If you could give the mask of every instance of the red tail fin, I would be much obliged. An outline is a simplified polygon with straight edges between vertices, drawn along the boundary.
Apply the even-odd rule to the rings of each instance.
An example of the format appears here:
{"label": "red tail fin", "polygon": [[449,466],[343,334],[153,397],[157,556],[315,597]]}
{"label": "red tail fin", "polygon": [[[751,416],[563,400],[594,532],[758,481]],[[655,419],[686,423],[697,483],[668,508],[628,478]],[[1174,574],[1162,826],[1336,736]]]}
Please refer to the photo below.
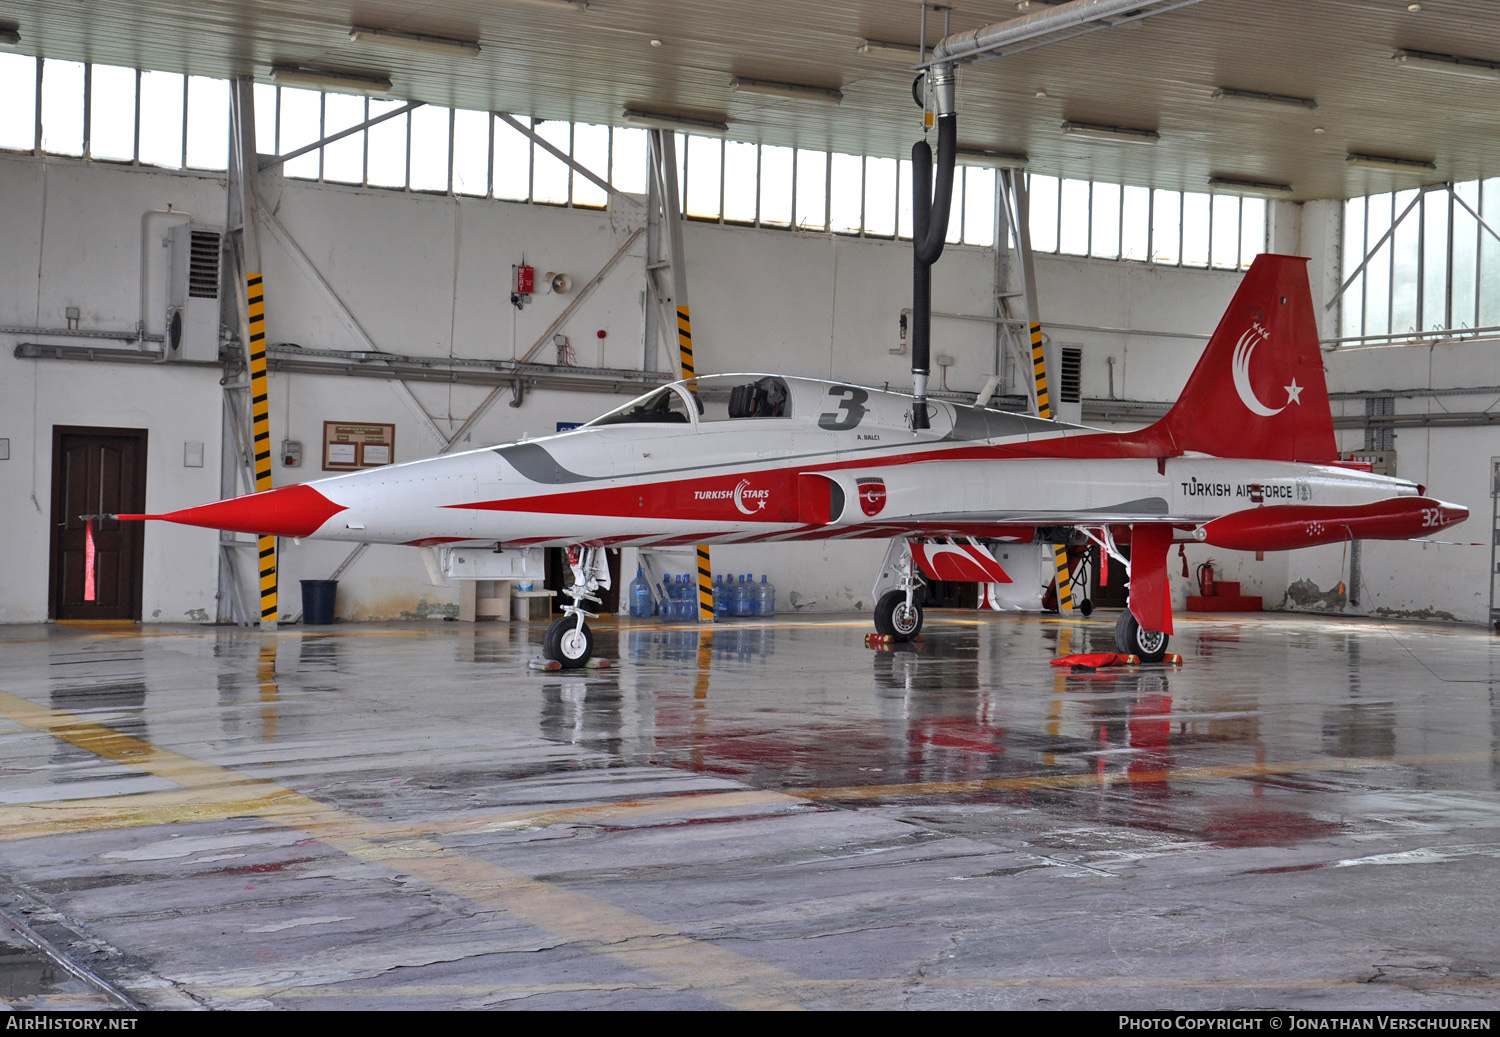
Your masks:
{"label": "red tail fin", "polygon": [[1224,457],[1320,462],[1338,458],[1306,267],[1306,258],[1263,253],[1253,262],[1175,405],[1158,425],[1180,449]]}

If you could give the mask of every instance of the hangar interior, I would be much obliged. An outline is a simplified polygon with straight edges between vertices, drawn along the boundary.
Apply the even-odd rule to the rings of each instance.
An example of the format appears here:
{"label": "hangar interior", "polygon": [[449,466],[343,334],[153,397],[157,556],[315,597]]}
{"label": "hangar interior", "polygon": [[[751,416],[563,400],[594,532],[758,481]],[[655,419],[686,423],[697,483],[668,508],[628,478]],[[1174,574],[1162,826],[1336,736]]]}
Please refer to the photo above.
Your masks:
{"label": "hangar interior", "polygon": [[[149,523],[109,614],[74,595],[56,496],[69,449],[104,437],[119,511],[163,513],[255,489],[261,440],[277,487],[335,472],[351,427],[374,465],[548,434],[606,411],[683,370],[674,309],[690,298],[696,373],[756,371],[911,389],[912,145],[925,132],[911,83],[924,41],[1080,6],[1033,0],[726,5],[695,0],[438,0],[428,3],[0,3],[0,514],[7,532],[0,595],[9,766],[0,831],[12,926],[76,972],[17,1003],[209,1007],[1093,1007],[1138,1006],[1468,1007],[1494,996],[1494,953],[1462,908],[1493,873],[1497,719],[1492,693],[1497,449],[1489,429],[1500,397],[1500,152],[1491,117],[1500,78],[1500,11],[1459,0],[1146,3],[961,67],[960,150],[946,250],[933,275],[934,397],[966,402],[988,387],[1014,411],[1033,406],[1025,295],[1031,289],[1063,418],[1118,429],[1146,424],[1175,399],[1249,263],[1262,251],[1306,256],[1340,449],[1471,511],[1445,543],[1364,542],[1258,555],[1190,545],[1170,582],[1180,609],[1204,561],[1280,615],[1189,626],[1183,669],[1088,681],[1053,674],[1045,659],[1105,643],[1080,617],[951,613],[920,649],[871,654],[861,643],[884,541],[714,547],[714,572],[766,574],[778,589],[780,621],[719,629],[621,623],[602,632],[617,671],[560,678],[527,673],[537,624],[458,625],[463,591],[412,548],[284,541],[277,548],[280,605],[259,625],[255,538]],[[262,275],[268,389],[258,397],[246,361],[249,272]],[[300,625],[299,580],[335,580],[337,619],[399,625]],[[1406,869],[1333,867],[1423,861],[1426,896],[1407,901]],[[1099,963],[1094,926],[1119,936],[1118,966]],[[67,624],[90,618],[139,621],[127,631]],[[1061,908],[1059,878],[1086,892]]]}

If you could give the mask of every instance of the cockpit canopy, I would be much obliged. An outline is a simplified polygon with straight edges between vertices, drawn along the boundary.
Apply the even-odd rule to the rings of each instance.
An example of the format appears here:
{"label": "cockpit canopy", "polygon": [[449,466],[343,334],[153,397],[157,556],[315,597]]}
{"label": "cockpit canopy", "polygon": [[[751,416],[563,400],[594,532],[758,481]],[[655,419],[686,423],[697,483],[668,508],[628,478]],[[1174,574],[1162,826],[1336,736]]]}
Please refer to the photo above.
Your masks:
{"label": "cockpit canopy", "polygon": [[667,385],[644,395],[588,423],[585,428],[619,424],[679,424],[693,422],[711,422],[735,419],[788,417],[791,413],[791,395],[787,382],[780,376],[742,374],[704,376]]}

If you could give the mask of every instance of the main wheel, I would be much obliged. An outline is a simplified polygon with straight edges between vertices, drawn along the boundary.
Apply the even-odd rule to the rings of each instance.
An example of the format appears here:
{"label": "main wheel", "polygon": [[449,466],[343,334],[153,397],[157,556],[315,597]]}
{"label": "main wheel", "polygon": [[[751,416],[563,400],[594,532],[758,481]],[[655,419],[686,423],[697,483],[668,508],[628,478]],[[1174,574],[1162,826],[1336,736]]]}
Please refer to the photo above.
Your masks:
{"label": "main wheel", "polygon": [[874,620],[877,632],[899,642],[909,641],[917,636],[923,626],[923,611],[921,605],[915,600],[908,606],[906,592],[902,590],[890,590],[879,599],[874,612]]}
{"label": "main wheel", "polygon": [[1127,609],[1121,613],[1116,625],[1115,638],[1117,648],[1121,653],[1137,655],[1142,662],[1160,662],[1165,655],[1170,636],[1163,632],[1144,630],[1130,611]]}
{"label": "main wheel", "polygon": [[550,624],[544,638],[543,653],[546,658],[559,662],[563,669],[573,669],[583,667],[591,657],[593,645],[593,635],[586,623],[580,627],[575,617],[563,616]]}

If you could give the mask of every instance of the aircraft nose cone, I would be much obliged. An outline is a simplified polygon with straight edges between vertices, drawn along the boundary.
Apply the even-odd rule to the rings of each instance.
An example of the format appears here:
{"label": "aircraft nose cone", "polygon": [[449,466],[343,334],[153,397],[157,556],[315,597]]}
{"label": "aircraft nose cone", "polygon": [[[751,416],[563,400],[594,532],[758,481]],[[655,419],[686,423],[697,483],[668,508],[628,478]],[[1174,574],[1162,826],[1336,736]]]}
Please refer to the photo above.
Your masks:
{"label": "aircraft nose cone", "polygon": [[304,537],[313,534],[330,518],[346,509],[310,486],[298,484],[177,511],[159,517],[182,524],[261,535]]}
{"label": "aircraft nose cone", "polygon": [[1458,505],[1444,504],[1442,508],[1445,524],[1455,524],[1467,520],[1470,514],[1470,510],[1466,507]]}

